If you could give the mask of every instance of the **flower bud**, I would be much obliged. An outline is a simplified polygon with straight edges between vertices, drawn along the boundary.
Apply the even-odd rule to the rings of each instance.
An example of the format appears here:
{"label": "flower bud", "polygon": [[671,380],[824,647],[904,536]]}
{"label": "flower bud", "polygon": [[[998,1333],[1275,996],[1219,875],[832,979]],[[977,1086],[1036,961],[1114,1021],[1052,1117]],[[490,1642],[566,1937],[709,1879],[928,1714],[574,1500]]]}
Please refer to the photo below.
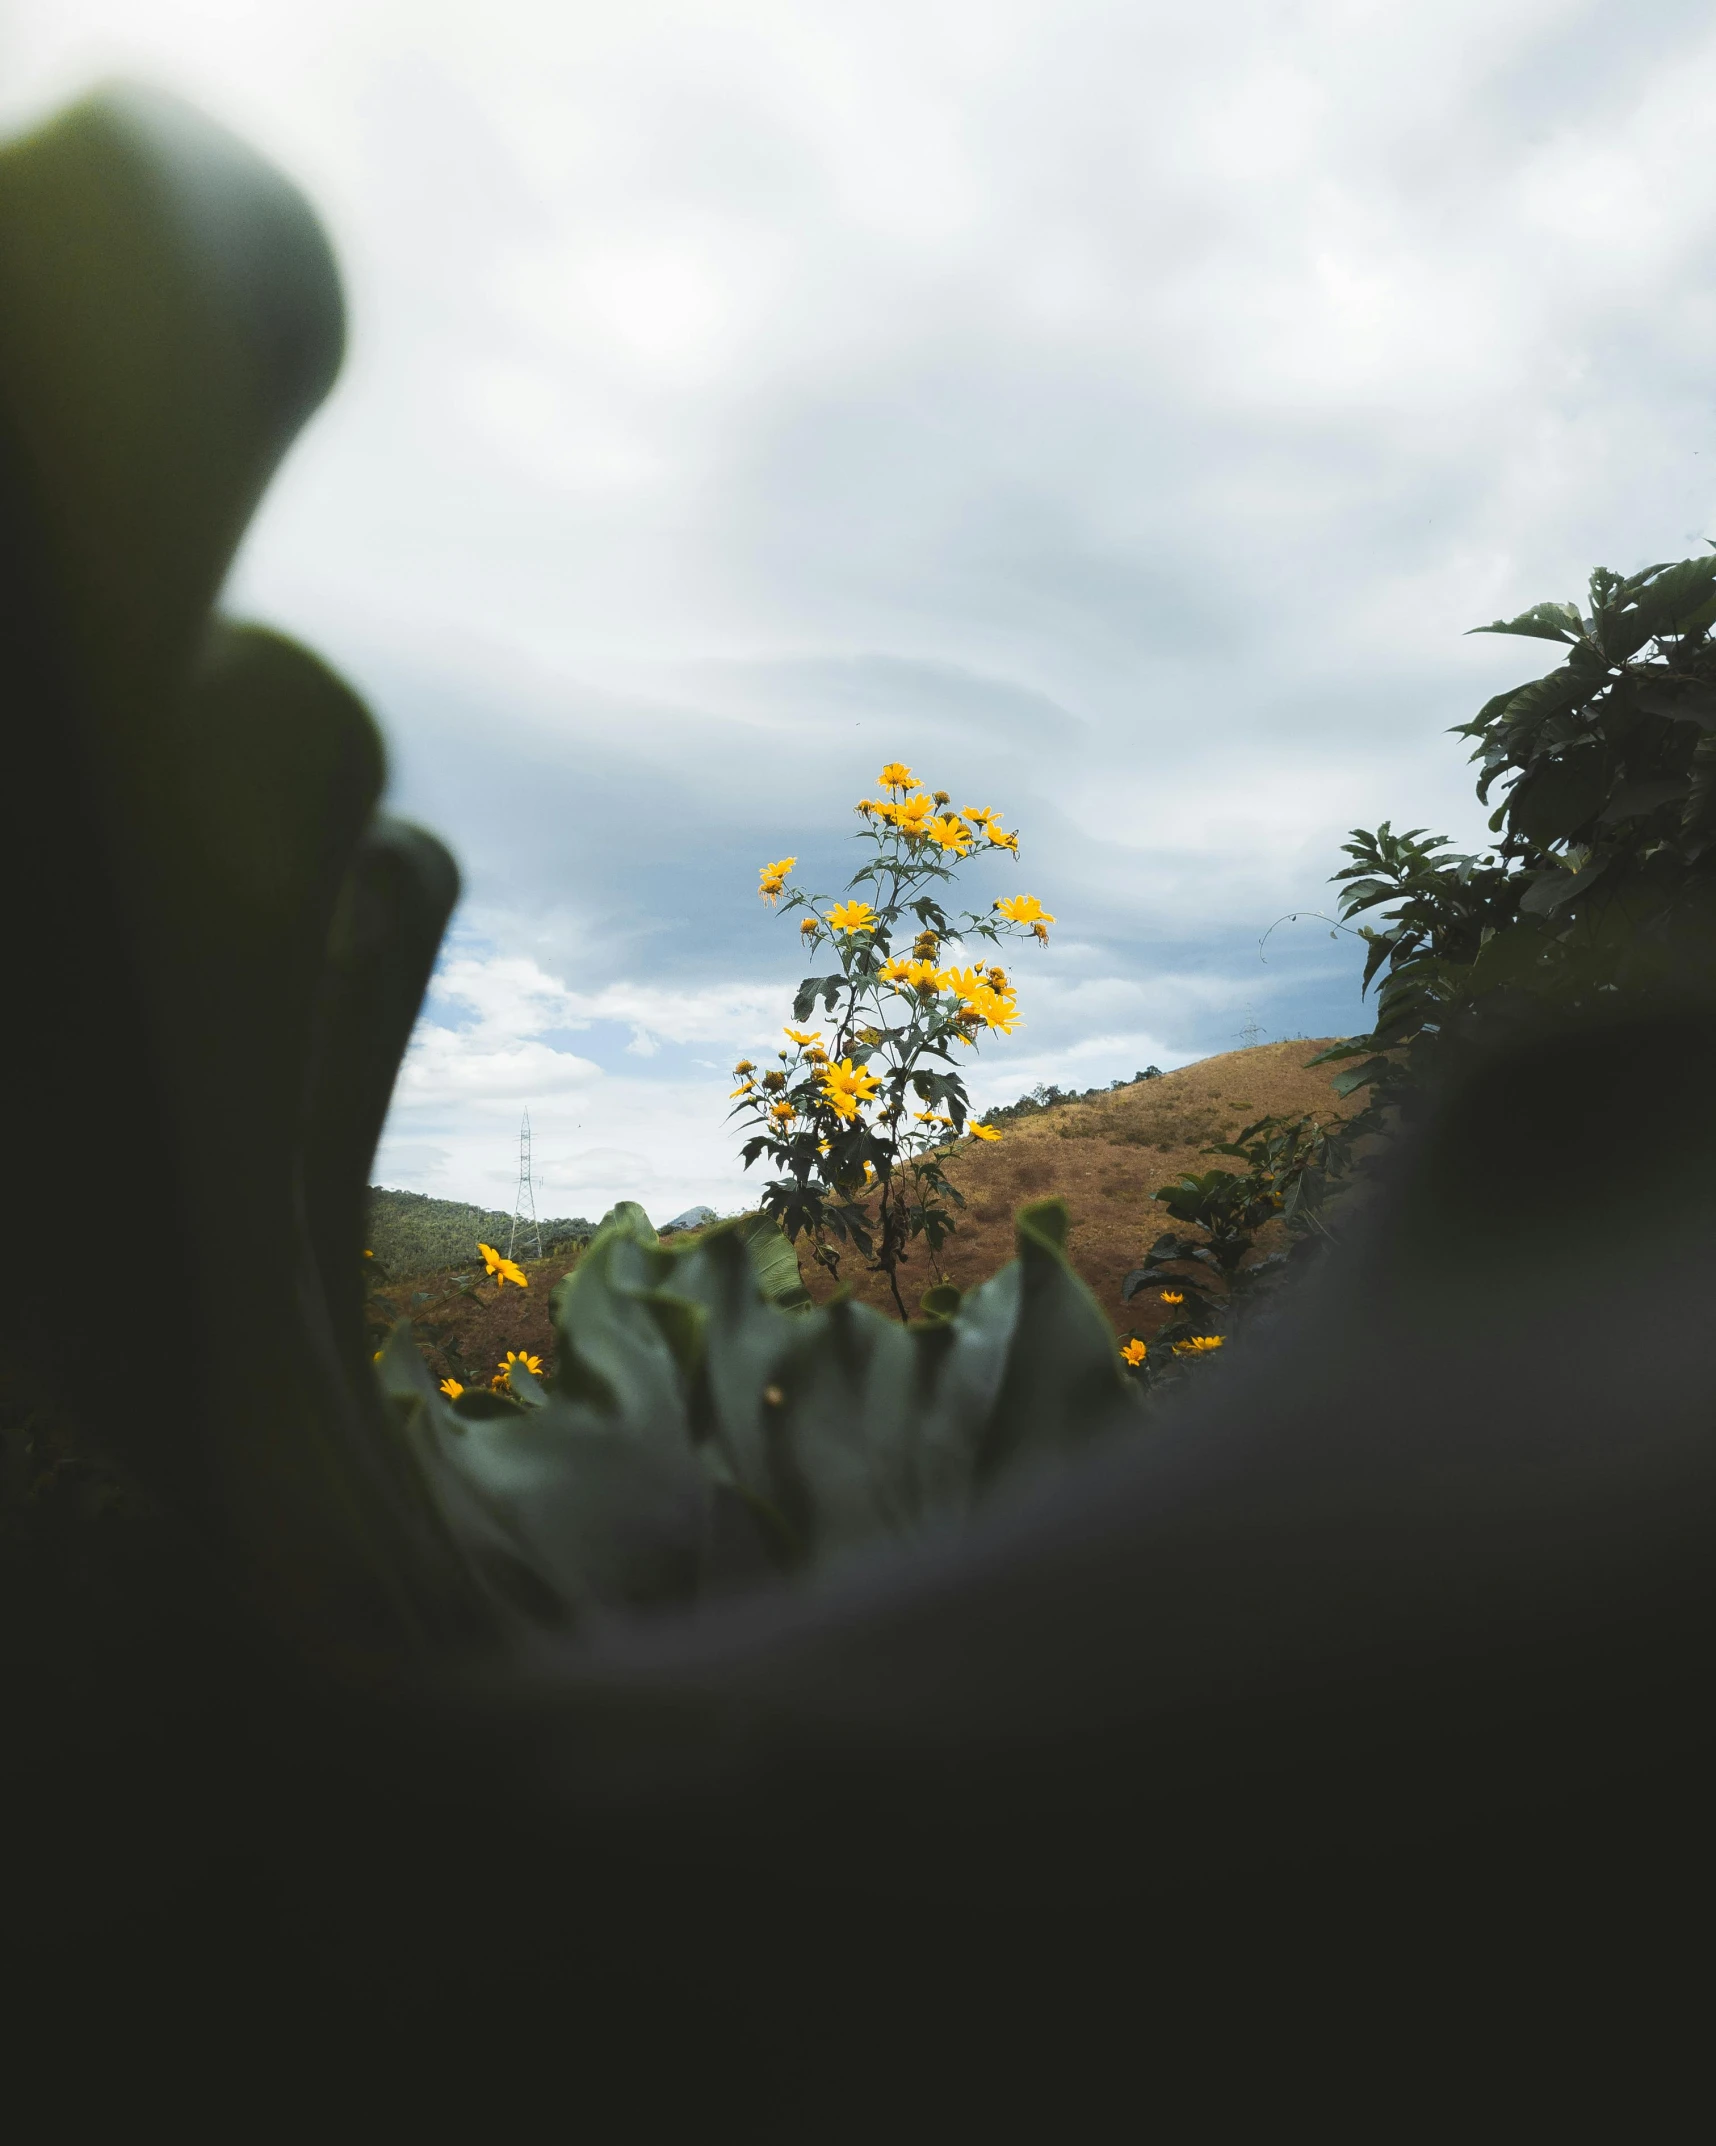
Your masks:
{"label": "flower bud", "polygon": [[778,1091],[785,1088],[786,1082],[786,1077],[784,1073],[778,1070],[771,1070],[763,1075],[763,1086],[770,1091]]}

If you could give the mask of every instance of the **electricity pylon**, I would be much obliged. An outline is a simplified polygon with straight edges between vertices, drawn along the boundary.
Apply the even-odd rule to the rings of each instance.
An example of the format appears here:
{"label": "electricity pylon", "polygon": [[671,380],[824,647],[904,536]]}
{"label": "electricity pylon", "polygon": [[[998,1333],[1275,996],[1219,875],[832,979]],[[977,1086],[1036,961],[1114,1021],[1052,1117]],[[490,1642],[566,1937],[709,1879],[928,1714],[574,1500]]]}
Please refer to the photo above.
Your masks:
{"label": "electricity pylon", "polygon": [[1254,1047],[1267,1031],[1258,1024],[1253,1013],[1247,1008],[1247,1020],[1237,1035],[1243,1046],[1248,1049]]}
{"label": "electricity pylon", "polygon": [[506,1256],[511,1258],[520,1229],[526,1227],[535,1240],[535,1256],[539,1259],[543,1256],[539,1222],[536,1214],[532,1176],[530,1118],[526,1108],[521,1121],[519,1174]]}

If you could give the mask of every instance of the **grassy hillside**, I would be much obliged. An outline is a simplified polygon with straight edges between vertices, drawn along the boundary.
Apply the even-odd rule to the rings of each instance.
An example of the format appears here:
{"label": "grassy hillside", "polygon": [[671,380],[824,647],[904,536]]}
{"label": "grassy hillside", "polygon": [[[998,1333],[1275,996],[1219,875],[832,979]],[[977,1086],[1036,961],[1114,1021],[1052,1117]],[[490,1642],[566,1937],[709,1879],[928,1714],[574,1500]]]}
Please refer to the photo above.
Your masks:
{"label": "grassy hillside", "polygon": [[[1335,1068],[1306,1069],[1306,1062],[1332,1038],[1273,1043],[1222,1054],[1163,1075],[1016,1118],[995,1114],[1004,1137],[993,1145],[964,1140],[953,1150],[948,1174],[966,1198],[957,1235],[944,1254],[948,1279],[964,1289],[985,1278],[1013,1255],[1013,1214],[1028,1200],[1062,1196],[1070,1209],[1069,1257],[1120,1332],[1135,1328],[1147,1337],[1164,1316],[1152,1298],[1122,1304],[1119,1285],[1153,1240],[1173,1224],[1150,1195],[1186,1171],[1242,1167],[1200,1151],[1266,1114],[1314,1113],[1328,1123],[1349,1114],[1329,1085]],[[885,1283],[848,1261],[843,1272],[864,1300],[889,1309]],[[902,1275],[902,1294],[913,1307],[933,1278],[920,1253]],[[825,1299],[832,1286],[806,1253],[799,1263],[812,1294]],[[1259,1246],[1272,1251],[1283,1232],[1277,1223],[1264,1230]]]}
{"label": "grassy hillside", "polygon": [[[945,1254],[948,1278],[966,1288],[987,1277],[1013,1256],[1015,1210],[1027,1201],[1057,1194],[1069,1204],[1071,1260],[1119,1331],[1150,1334],[1166,1315],[1153,1297],[1122,1304],[1119,1283],[1170,1220],[1150,1195],[1183,1172],[1225,1165],[1199,1151],[1264,1114],[1316,1113],[1328,1123],[1345,1114],[1330,1085],[1330,1069],[1305,1070],[1321,1041],[1297,1040],[1223,1054],[1161,1076],[1010,1117],[997,1113],[1004,1139],[992,1146],[967,1140],[954,1149],[949,1172],[967,1198],[959,1232]],[[576,1263],[577,1244],[521,1264],[530,1282],[527,1290],[476,1280],[475,1237],[501,1243],[510,1218],[412,1193],[372,1193],[372,1213],[380,1224],[372,1246],[390,1271],[370,1295],[372,1334],[377,1345],[397,1317],[410,1317],[435,1374],[485,1382],[509,1348],[552,1355],[548,1299],[553,1283]],[[882,1280],[847,1264],[858,1296],[891,1311]],[[902,1275],[902,1292],[913,1306],[933,1279],[920,1254]],[[826,1299],[831,1285],[803,1249],[799,1265],[812,1294]],[[434,1256],[412,1259],[383,1247],[433,1247]],[[1272,1250],[1284,1232],[1274,1223],[1260,1236],[1260,1249]]]}

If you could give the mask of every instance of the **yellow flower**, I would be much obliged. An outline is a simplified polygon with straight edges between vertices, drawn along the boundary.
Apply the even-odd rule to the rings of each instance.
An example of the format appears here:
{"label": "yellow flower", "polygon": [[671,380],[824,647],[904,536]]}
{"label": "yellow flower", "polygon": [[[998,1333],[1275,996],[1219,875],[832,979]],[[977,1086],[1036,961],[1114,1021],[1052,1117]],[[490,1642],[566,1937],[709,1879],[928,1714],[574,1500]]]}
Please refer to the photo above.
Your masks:
{"label": "yellow flower", "polygon": [[1183,1294],[1178,1292],[1162,1291],[1161,1300],[1165,1305],[1177,1306],[1183,1303],[1184,1299]]}
{"label": "yellow flower", "polygon": [[920,1122],[928,1124],[937,1124],[945,1126],[951,1126],[952,1121],[949,1116],[937,1113],[931,1110],[924,1110],[913,1113],[914,1117]]}
{"label": "yellow flower", "polygon": [[947,979],[932,960],[914,959],[906,966],[905,979],[909,986],[921,992],[934,992],[946,987]]}
{"label": "yellow flower", "polygon": [[755,1082],[747,1079],[741,1086],[730,1093],[730,1099],[742,1097],[753,1092],[756,1086]]}
{"label": "yellow flower", "polygon": [[379,1362],[384,1352],[379,1349],[372,1354],[372,1362]]}
{"label": "yellow flower", "polygon": [[992,846],[1001,847],[1017,854],[1019,837],[1016,832],[1008,833],[993,825],[987,829],[988,839]]}
{"label": "yellow flower", "polygon": [[872,920],[875,913],[868,902],[854,901],[835,905],[829,911],[827,922],[834,928],[845,933],[870,932],[874,928]]}
{"label": "yellow flower", "polygon": [[1218,1336],[1199,1336],[1173,1344],[1174,1354],[1202,1354],[1220,1349],[1223,1345],[1223,1338]]}
{"label": "yellow flower", "polygon": [[988,1142],[999,1141],[1003,1136],[992,1127],[972,1121],[968,1126],[969,1132],[980,1140]]}
{"label": "yellow flower", "polygon": [[820,1040],[820,1031],[812,1032],[803,1032],[787,1026],[782,1032],[789,1040],[802,1048],[817,1044]]}
{"label": "yellow flower", "polygon": [[879,781],[884,788],[906,791],[919,787],[909,767],[900,762],[890,762],[882,769]]}
{"label": "yellow flower", "polygon": [[796,862],[796,857],[790,857],[765,865],[760,870],[759,894],[774,904],[783,890],[786,876]]}
{"label": "yellow flower", "polygon": [[999,899],[994,906],[1001,915],[1012,922],[1020,924],[1050,923],[1056,920],[1054,916],[1044,910],[1038,898],[1031,894]]}
{"label": "yellow flower", "polygon": [[972,1004],[987,1026],[1003,1034],[1010,1034],[1018,1019],[1016,999],[1003,996],[985,984],[976,994]]}
{"label": "yellow flower", "polygon": [[928,833],[928,825],[933,815],[933,802],[928,796],[921,794],[907,798],[894,807],[890,816],[893,823],[901,832],[912,838],[922,837]]}
{"label": "yellow flower", "polygon": [[952,816],[939,816],[929,821],[925,833],[944,851],[964,856],[969,850],[971,838],[969,831],[961,820]]}
{"label": "yellow flower", "polygon": [[500,1288],[509,1280],[521,1287],[528,1287],[527,1278],[519,1267],[510,1259],[498,1253],[494,1248],[479,1241],[478,1248],[484,1257],[486,1274],[495,1278]]}
{"label": "yellow flower", "polygon": [[1122,1345],[1120,1352],[1121,1356],[1128,1365],[1134,1367],[1144,1361],[1147,1353],[1146,1344],[1135,1338]]}
{"label": "yellow flower", "polygon": [[1040,921],[1033,924],[1031,928],[1034,937],[1041,943],[1046,944],[1048,940],[1047,922]]}
{"label": "yellow flower", "polygon": [[994,808],[964,808],[963,817],[968,821],[988,832],[998,825],[1000,815]]}
{"label": "yellow flower", "polygon": [[878,1078],[863,1067],[855,1067],[849,1056],[836,1064],[829,1064],[820,1074],[824,1101],[845,1119],[855,1116],[859,1105],[873,1100],[879,1087]]}
{"label": "yellow flower", "polygon": [[533,1375],[540,1376],[542,1369],[541,1358],[526,1352],[515,1352],[509,1350],[505,1358],[497,1368],[502,1375],[509,1375],[514,1366],[520,1366]]}
{"label": "yellow flower", "polygon": [[986,972],[988,980],[993,989],[999,993],[1011,995],[1011,986],[1005,971],[998,966],[991,966]]}
{"label": "yellow flower", "polygon": [[366,1248],[363,1253],[363,1257],[367,1259],[373,1259],[375,1255],[372,1250]]}
{"label": "yellow flower", "polygon": [[893,956],[883,964],[878,973],[882,981],[890,983],[902,983],[910,981],[910,974],[913,964],[909,958],[904,956]]}
{"label": "yellow flower", "polygon": [[808,1047],[805,1054],[807,1061],[813,1065],[826,1064],[828,1060],[828,1052],[819,1044]]}
{"label": "yellow flower", "polygon": [[449,1377],[440,1382],[440,1391],[450,1400],[455,1400],[461,1396],[465,1390],[463,1384],[455,1378]]}
{"label": "yellow flower", "polygon": [[733,1068],[734,1076],[741,1076],[751,1073],[754,1069],[753,1063],[747,1059],[740,1059]]}
{"label": "yellow flower", "polygon": [[795,1106],[789,1099],[782,1097],[770,1106],[770,1115],[778,1122],[783,1123],[792,1119],[796,1114]]}
{"label": "yellow flower", "polygon": [[1018,1018],[1016,999],[997,991],[989,980],[990,973],[968,968],[948,971],[940,980],[945,987],[957,993],[962,1001],[955,1019],[969,1025],[981,1024],[1003,1033],[1010,1033]]}
{"label": "yellow flower", "polygon": [[800,927],[801,934],[809,935],[816,932],[819,928],[817,920],[812,917],[802,920]]}

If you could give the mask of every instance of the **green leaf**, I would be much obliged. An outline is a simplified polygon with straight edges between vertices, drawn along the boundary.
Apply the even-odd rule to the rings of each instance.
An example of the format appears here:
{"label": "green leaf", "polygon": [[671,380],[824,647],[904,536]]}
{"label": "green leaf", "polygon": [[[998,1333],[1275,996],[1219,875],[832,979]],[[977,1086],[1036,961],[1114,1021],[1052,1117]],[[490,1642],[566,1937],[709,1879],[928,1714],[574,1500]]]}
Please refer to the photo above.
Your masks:
{"label": "green leaf", "polygon": [[1653,570],[1654,578],[1639,591],[1631,608],[1643,632],[1650,637],[1675,635],[1692,629],[1690,622],[1709,606],[1716,583],[1716,555],[1684,561]]}
{"label": "green leaf", "polygon": [[1609,868],[1610,859],[1605,856],[1586,865],[1576,873],[1551,868],[1539,874],[1520,898],[1519,908],[1522,915],[1548,916],[1561,909],[1587,891]]}
{"label": "green leaf", "polygon": [[1064,1252],[1069,1230],[1069,1214],[1065,1202],[1057,1198],[1030,1204],[1021,1209],[1017,1221],[1022,1249],[1026,1236],[1033,1242],[1049,1242],[1059,1251]]}
{"label": "green leaf", "polygon": [[807,1308],[813,1301],[803,1283],[796,1252],[777,1223],[765,1215],[744,1216],[729,1227],[745,1244],[763,1299],[787,1309]]}
{"label": "green leaf", "polygon": [[[1540,681],[1530,680],[1496,695],[1486,702],[1472,722],[1454,727],[1454,734],[1483,736],[1500,717],[1504,715],[1516,699]],[[1478,631],[1496,631],[1493,627]]]}
{"label": "green leaf", "polygon": [[1687,783],[1678,779],[1658,779],[1627,783],[1616,792],[1598,816],[1599,823],[1609,825],[1648,815],[1663,805],[1684,798]]}
{"label": "green leaf", "polygon": [[[1068,1266],[1064,1251],[1066,1212],[1062,1202],[1044,1202],[1021,1211],[1017,1223],[1019,1307],[1004,1374],[975,1459],[978,1481],[987,1481],[1028,1454],[1050,1455],[1082,1444],[1121,1421],[1136,1399],[1136,1390],[1124,1377],[1112,1328],[1089,1291]],[[956,1328],[965,1316],[964,1307],[951,1323]]]}
{"label": "green leaf", "polygon": [[1389,1078],[1395,1070],[1390,1060],[1380,1056],[1373,1056],[1356,1068],[1351,1068],[1334,1076],[1331,1085],[1336,1095],[1344,1098],[1362,1087]]}
{"label": "green leaf", "polygon": [[833,1015],[840,994],[846,986],[847,979],[842,971],[834,974],[807,978],[801,983],[793,1003],[793,1018],[795,1022],[803,1022],[811,1018],[816,1003],[821,1000],[826,1014]]}
{"label": "green leaf", "polygon": [[1468,989],[1474,995],[1531,981],[1541,965],[1546,941],[1542,925],[1537,919],[1529,916],[1494,934],[1480,949],[1470,971]]}
{"label": "green leaf", "polygon": [[1716,688],[1705,682],[1654,676],[1647,672],[1636,680],[1633,687],[1633,701],[1644,712],[1709,730],[1716,729]]}
{"label": "green leaf", "polygon": [[1608,780],[1607,759],[1600,749],[1588,748],[1557,759],[1540,762],[1511,793],[1507,807],[1509,821],[1516,830],[1534,843],[1545,844],[1569,835],[1594,817],[1604,801]]}
{"label": "green leaf", "polygon": [[1523,636],[1562,641],[1577,641],[1583,637],[1583,623],[1578,607],[1572,604],[1547,602],[1538,604],[1510,621],[1497,621],[1488,626],[1470,629],[1470,633],[1492,633]]}
{"label": "green leaf", "polygon": [[549,1397],[548,1392],[526,1365],[516,1362],[509,1368],[508,1381],[512,1392],[519,1401],[529,1407],[539,1407],[545,1404]]}

